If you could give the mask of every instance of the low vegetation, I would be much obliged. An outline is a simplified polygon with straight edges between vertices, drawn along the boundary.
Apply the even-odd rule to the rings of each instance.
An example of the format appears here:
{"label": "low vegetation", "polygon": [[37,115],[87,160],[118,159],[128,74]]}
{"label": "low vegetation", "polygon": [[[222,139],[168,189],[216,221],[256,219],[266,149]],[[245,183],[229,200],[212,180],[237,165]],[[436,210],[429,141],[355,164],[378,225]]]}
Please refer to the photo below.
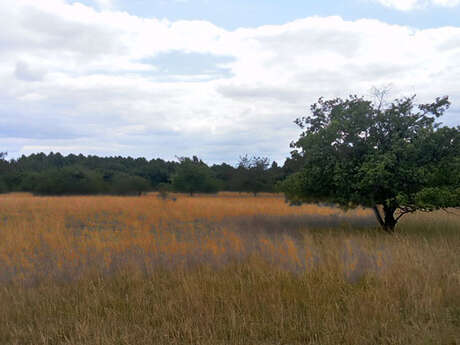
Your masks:
{"label": "low vegetation", "polygon": [[95,196],[89,197],[36,197],[26,194],[7,194],[0,197],[0,344],[350,344],[460,344],[460,216],[450,211],[427,214],[413,213],[402,219],[398,234],[390,235],[375,230],[379,226],[371,210],[358,208],[346,213],[328,206],[306,205],[291,208],[279,195],[221,193],[217,195],[148,195],[140,197]]}

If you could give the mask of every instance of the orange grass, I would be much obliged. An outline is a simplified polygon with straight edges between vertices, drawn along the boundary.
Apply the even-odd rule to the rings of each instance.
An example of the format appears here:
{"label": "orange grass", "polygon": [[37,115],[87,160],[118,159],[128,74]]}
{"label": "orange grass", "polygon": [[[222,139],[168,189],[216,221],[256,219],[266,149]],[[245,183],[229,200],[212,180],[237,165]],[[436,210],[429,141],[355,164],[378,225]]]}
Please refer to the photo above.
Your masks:
{"label": "orange grass", "polygon": [[359,209],[345,214],[337,209],[312,205],[289,207],[280,196],[267,194],[256,197],[245,194],[226,193],[216,196],[197,196],[175,195],[177,200],[163,200],[154,194],[141,197],[38,197],[22,194],[0,195],[0,344],[263,344],[445,344],[460,344],[460,224],[459,216],[443,213],[410,215],[401,225],[400,234],[392,236],[377,232],[369,210]]}
{"label": "orange grass", "polygon": [[[211,262],[220,262],[223,257],[237,257],[251,254],[243,237],[224,226],[219,226],[218,232],[208,224],[217,224],[226,218],[265,215],[285,217],[303,215],[328,216],[342,214],[340,210],[313,205],[306,205],[299,207],[290,207],[277,195],[263,195],[256,198],[246,195],[225,193],[223,197],[177,195],[177,201],[163,200],[153,195],[141,197],[120,197],[106,196],[84,197],[35,197],[22,194],[1,196],[0,223],[0,262],[11,271],[8,278],[25,278],[29,275],[42,274],[49,277],[56,273],[73,272],[72,275],[96,268],[105,271],[113,269],[115,260],[130,261],[125,254],[130,251],[138,260],[159,259],[168,263],[183,263],[185,259],[201,256]],[[277,241],[261,237],[250,246],[264,252],[268,258],[275,257],[282,261],[290,260],[297,267],[301,261],[298,245],[287,237]],[[350,213],[354,216],[368,215],[370,211],[359,209]]]}

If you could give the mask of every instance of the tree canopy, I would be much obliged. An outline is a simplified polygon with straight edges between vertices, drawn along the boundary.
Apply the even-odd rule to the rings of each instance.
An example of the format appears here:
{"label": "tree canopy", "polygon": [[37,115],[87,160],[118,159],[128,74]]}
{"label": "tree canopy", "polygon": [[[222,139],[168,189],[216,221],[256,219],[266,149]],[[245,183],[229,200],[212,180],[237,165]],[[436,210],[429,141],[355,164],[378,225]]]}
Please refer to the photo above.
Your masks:
{"label": "tree canopy", "polygon": [[202,161],[195,156],[191,159],[187,157],[179,158],[180,164],[176,170],[176,172],[172,179],[172,186],[176,191],[188,193],[192,195],[196,193],[216,193],[219,189],[218,182],[215,178],[211,169]]}
{"label": "tree canopy", "polygon": [[454,128],[443,126],[437,121],[451,105],[447,97],[438,98],[431,104],[415,104],[415,97],[397,99],[387,106],[380,103],[376,104],[359,96],[351,96],[346,99],[339,98],[328,100],[321,99],[311,106],[311,115],[298,118],[295,122],[303,131],[297,141],[292,143],[291,165],[297,161],[301,169],[289,177],[279,186],[292,203],[325,201],[335,203],[344,208],[353,208],[359,206],[371,207],[374,211],[378,221],[384,230],[393,233],[398,220],[405,214],[417,211],[431,211],[436,209],[460,206],[460,127]]}
{"label": "tree canopy", "polygon": [[260,192],[265,191],[270,189],[270,184],[273,183],[271,177],[267,172],[269,166],[270,160],[266,157],[259,157],[255,156],[249,157],[246,153],[246,155],[240,157],[237,169],[237,173],[240,189],[252,192],[256,196]]}

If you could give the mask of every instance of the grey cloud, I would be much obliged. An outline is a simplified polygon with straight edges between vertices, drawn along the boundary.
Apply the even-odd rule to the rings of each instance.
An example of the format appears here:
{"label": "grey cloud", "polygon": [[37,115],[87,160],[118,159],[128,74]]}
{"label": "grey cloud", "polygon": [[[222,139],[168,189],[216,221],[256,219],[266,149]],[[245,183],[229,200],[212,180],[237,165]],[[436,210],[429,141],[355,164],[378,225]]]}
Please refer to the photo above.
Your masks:
{"label": "grey cloud", "polygon": [[53,101],[26,103],[14,103],[5,99],[0,106],[0,138],[18,138],[36,140],[40,141],[47,140],[73,140],[81,138],[104,136],[106,132],[114,132],[118,129],[130,124],[117,115],[106,111],[104,114],[98,114],[94,111],[88,110],[84,112],[72,112],[74,106],[68,101],[61,100],[61,102]]}
{"label": "grey cloud", "polygon": [[[28,50],[32,47],[36,46],[37,40],[22,29],[18,23],[18,15],[12,15],[6,12],[9,15],[3,15],[1,18],[2,24],[0,32],[0,52],[2,55],[7,54],[16,53],[19,51],[23,51]],[[3,11],[2,5],[0,3],[0,11]]]}
{"label": "grey cloud", "polygon": [[441,121],[443,125],[450,126],[460,126],[460,104],[453,104],[453,107],[439,120]]}
{"label": "grey cloud", "polygon": [[66,126],[65,124],[57,122],[55,118],[47,118],[44,116],[36,117],[14,114],[10,112],[1,111],[0,114],[2,118],[0,121],[0,138],[22,138],[39,140],[44,139],[72,139],[80,137],[84,134],[72,126]]}
{"label": "grey cloud", "polygon": [[346,90],[351,86],[350,79],[353,83],[360,82],[364,82],[377,83],[382,77],[386,79],[397,79],[406,75],[410,75],[417,66],[398,64],[380,64],[371,62],[362,64],[347,63],[341,66],[334,66],[330,69],[319,69],[300,73],[296,76],[295,80],[300,83],[310,85],[310,87],[321,91],[326,90],[333,91]]}
{"label": "grey cloud", "polygon": [[20,80],[27,81],[42,81],[46,73],[45,71],[39,69],[35,69],[30,66],[26,63],[22,61],[18,61],[16,64],[15,72],[15,77]]}
{"label": "grey cloud", "polygon": [[400,78],[406,75],[410,75],[417,67],[412,64],[401,64],[396,62],[392,64],[385,64],[381,63],[379,64],[371,62],[364,64],[356,65],[348,64],[344,66],[343,71],[347,74],[346,79],[353,76],[359,78],[359,80],[368,81],[374,81],[379,79],[383,77],[386,78]]}
{"label": "grey cloud", "polygon": [[291,89],[284,87],[253,86],[233,85],[223,85],[217,88],[217,90],[222,96],[227,97],[232,99],[245,100],[253,100],[260,99],[271,100],[275,100],[283,102],[296,102],[302,99],[304,93],[297,89]]}
{"label": "grey cloud", "polygon": [[[196,155],[203,159],[210,164],[223,162],[232,163],[236,163],[240,155],[247,154],[265,155],[282,163],[289,153],[289,142],[293,139],[297,133],[293,124],[291,130],[282,129],[282,133],[288,138],[280,141],[280,129],[263,125],[258,128],[251,128],[246,131],[229,131],[223,134],[218,135],[214,135],[205,131],[192,134],[174,132],[164,133],[160,135],[155,134],[139,136],[125,136],[117,138],[117,143],[126,148],[128,152],[135,152],[148,158],[161,157],[168,159],[173,159],[177,156],[189,156]],[[263,132],[263,136],[259,135]],[[257,140],[253,139],[257,136]]]}
{"label": "grey cloud", "polygon": [[21,18],[21,23],[23,28],[31,33],[33,38],[32,42],[28,42],[29,48],[33,47],[40,50],[55,50],[59,52],[70,52],[79,56],[91,58],[106,54],[112,54],[123,53],[126,49],[118,38],[118,33],[94,24],[86,24],[64,20],[56,15],[40,11],[39,9],[29,7],[23,10]]}
{"label": "grey cloud", "polygon": [[446,40],[439,44],[438,43],[438,48],[441,50],[446,51],[460,49],[460,31],[459,29],[457,35]]}

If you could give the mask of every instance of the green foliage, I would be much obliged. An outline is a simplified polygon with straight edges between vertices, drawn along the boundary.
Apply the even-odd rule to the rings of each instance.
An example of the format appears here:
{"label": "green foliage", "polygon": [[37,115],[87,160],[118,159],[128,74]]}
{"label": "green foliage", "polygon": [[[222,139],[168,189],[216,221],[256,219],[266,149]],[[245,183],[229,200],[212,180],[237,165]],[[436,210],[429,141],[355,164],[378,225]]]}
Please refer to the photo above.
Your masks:
{"label": "green foliage", "polygon": [[158,188],[158,185],[162,184],[169,183],[170,177],[174,171],[177,163],[169,162],[164,161],[160,159],[156,159],[146,163],[144,167],[139,167],[137,174],[142,177],[148,180],[153,188]]}
{"label": "green foliage", "polygon": [[4,179],[0,179],[0,193],[4,193],[8,191],[8,190],[6,183],[2,180]]}
{"label": "green foliage", "polygon": [[223,163],[219,165],[216,164],[211,167],[211,169],[215,177],[219,182],[221,190],[230,191],[238,191],[239,187],[238,182],[237,169],[227,163]]}
{"label": "green foliage", "polygon": [[176,172],[172,178],[172,185],[174,189],[179,192],[189,193],[191,196],[195,193],[214,193],[218,191],[218,182],[215,178],[212,171],[205,163],[194,156],[192,159],[184,157],[179,159],[180,163],[176,170]]}
{"label": "green foliage", "polygon": [[139,195],[143,192],[145,192],[151,189],[150,183],[145,179],[139,176],[135,176],[124,173],[117,173],[114,177],[110,186],[110,190],[111,194],[122,195]]}
{"label": "green foliage", "polygon": [[[419,210],[430,211],[441,208],[456,207],[460,206],[459,190],[460,186],[460,128],[441,127],[436,121],[448,108],[450,104],[447,97],[438,98],[431,104],[414,105],[414,97],[396,100],[386,108],[356,96],[352,96],[344,100],[339,98],[327,101],[322,98],[310,108],[313,115],[297,119],[296,123],[304,130],[299,139],[293,143],[292,161],[301,162],[302,169],[290,176],[280,187],[285,193],[288,199],[295,203],[306,201],[324,201],[336,203],[344,208],[352,208],[360,205],[374,208],[377,218],[385,230],[392,232],[398,219],[405,214]],[[383,217],[379,214],[383,208]]]}
{"label": "green foliage", "polygon": [[248,155],[240,156],[240,159],[237,170],[237,174],[239,181],[240,189],[251,192],[255,195],[260,192],[265,191],[271,191],[273,184],[267,172],[269,167],[269,159],[265,157],[248,157]]}
{"label": "green foliage", "polygon": [[97,172],[87,170],[77,166],[73,166],[55,170],[40,174],[35,177],[35,184],[32,188],[36,194],[49,195],[83,195],[103,193],[105,190],[101,176]]}
{"label": "green foliage", "polygon": [[[43,194],[57,195],[70,194],[88,194],[90,189],[92,194],[138,194],[148,190],[159,190],[161,185],[169,185],[180,163],[155,159],[149,161],[144,158],[118,157],[106,157],[88,156],[71,154],[67,156],[52,152],[48,154],[40,153],[9,160],[0,159],[0,191],[24,191]],[[215,184],[210,190],[220,190],[254,192],[263,191],[273,191],[274,182],[283,179],[286,175],[285,169],[274,164],[269,168],[258,171],[255,180],[250,175],[258,170],[256,169],[249,171],[245,168],[237,168],[225,163],[214,165],[209,169]],[[80,181],[74,186],[84,187],[81,193],[77,193],[72,186],[70,175],[65,172],[70,170],[81,170],[86,175],[94,177],[94,182],[92,187],[88,185],[90,180]],[[63,180],[71,181],[65,187]],[[6,155],[0,153],[0,158]]]}
{"label": "green foliage", "polygon": [[3,158],[7,155],[6,154],[5,152],[0,152],[0,193],[4,193],[8,191],[8,189],[7,185],[4,180],[3,176],[8,169],[8,162]]}

